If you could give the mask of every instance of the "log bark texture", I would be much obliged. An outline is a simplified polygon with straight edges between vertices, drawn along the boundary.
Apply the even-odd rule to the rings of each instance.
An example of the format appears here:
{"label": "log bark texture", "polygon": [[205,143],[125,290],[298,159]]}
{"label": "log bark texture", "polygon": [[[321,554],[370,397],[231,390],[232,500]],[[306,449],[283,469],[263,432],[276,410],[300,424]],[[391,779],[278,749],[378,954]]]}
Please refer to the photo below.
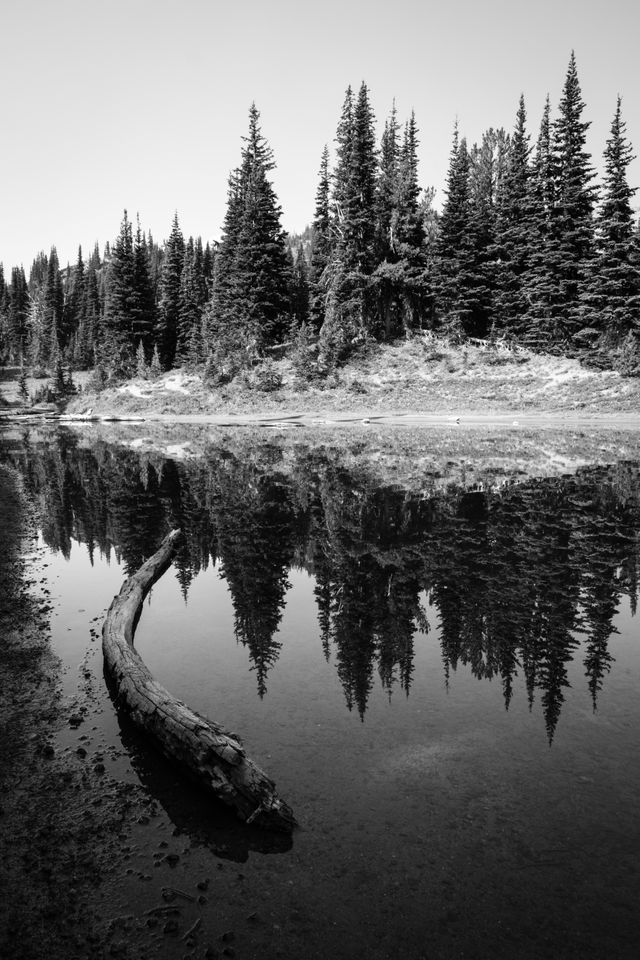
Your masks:
{"label": "log bark texture", "polygon": [[175,698],[155,680],[133,645],[134,632],[147,592],[170,565],[181,533],[175,529],[165,539],[158,550],[125,582],[109,608],[103,627],[103,649],[106,667],[115,684],[119,703],[162,752],[216,797],[235,810],[241,820],[266,828],[291,832],[295,823],[292,811],[277,795],[274,783],[246,755],[242,745],[219,725],[200,715]]}

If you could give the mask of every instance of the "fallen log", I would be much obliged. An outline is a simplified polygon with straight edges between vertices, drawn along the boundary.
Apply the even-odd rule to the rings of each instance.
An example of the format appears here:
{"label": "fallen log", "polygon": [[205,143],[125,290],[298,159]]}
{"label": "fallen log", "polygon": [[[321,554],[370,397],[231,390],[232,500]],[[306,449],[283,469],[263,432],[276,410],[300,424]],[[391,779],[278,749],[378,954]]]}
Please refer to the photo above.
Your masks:
{"label": "fallen log", "polygon": [[292,811],[277,795],[274,783],[247,756],[239,741],[219,725],[200,715],[175,698],[155,680],[132,644],[144,600],[150,588],[170,566],[181,532],[175,529],[166,537],[158,550],[125,582],[109,608],[102,630],[105,665],[115,685],[118,702],[164,754],[216,797],[235,810],[241,821],[290,833],[296,823]]}

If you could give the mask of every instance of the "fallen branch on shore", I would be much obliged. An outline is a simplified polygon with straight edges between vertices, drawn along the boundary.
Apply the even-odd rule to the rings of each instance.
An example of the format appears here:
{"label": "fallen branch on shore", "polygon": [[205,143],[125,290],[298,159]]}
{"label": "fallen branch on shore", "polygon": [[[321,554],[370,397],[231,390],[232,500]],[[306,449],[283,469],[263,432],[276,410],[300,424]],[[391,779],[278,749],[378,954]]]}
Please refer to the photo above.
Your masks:
{"label": "fallen branch on shore", "polygon": [[174,530],[166,537],[158,550],[125,582],[109,608],[103,627],[103,650],[107,669],[115,684],[119,703],[162,752],[216,797],[235,809],[241,820],[262,827],[290,832],[295,824],[292,811],[277,795],[272,781],[248,758],[239,742],[218,725],[191,710],[156,682],[133,645],[133,636],[145,597],[151,587],[168,568],[175,553],[180,531]]}

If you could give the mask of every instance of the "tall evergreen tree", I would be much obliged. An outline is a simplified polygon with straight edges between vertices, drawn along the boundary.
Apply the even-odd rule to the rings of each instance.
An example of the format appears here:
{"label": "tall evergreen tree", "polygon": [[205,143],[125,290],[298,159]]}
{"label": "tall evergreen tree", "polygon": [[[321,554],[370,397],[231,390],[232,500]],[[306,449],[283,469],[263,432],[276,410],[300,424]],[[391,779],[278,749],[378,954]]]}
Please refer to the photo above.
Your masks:
{"label": "tall evergreen tree", "polygon": [[132,317],[135,304],[135,266],[132,227],[125,209],[119,235],[110,248],[105,284],[105,305],[103,326],[99,350],[101,363],[117,377],[133,372],[135,364],[135,346],[132,329]]}
{"label": "tall evergreen tree", "polygon": [[150,361],[153,348],[153,337],[155,322],[155,299],[149,253],[145,236],[140,227],[140,222],[138,217],[135,238],[133,244],[133,285],[130,312],[131,345],[137,347],[141,342],[147,361]]}
{"label": "tall evergreen tree", "polygon": [[48,261],[47,272],[44,290],[45,322],[47,329],[45,336],[46,362],[53,364],[57,361],[59,350],[65,346],[63,313],[64,309],[64,296],[57,251],[54,245],[51,250]]}
{"label": "tall evergreen tree", "polygon": [[502,128],[496,130],[491,128],[483,134],[481,145],[474,145],[470,155],[470,168],[469,185],[470,211],[468,247],[465,268],[466,281],[462,288],[465,305],[465,334],[474,337],[486,337],[492,326],[494,315],[493,298],[495,286],[495,265],[493,259],[496,235],[496,198],[504,177],[506,158],[509,146],[509,139]]}
{"label": "tall evergreen tree", "polygon": [[337,133],[337,163],[333,180],[332,212],[335,240],[328,277],[327,308],[322,333],[323,350],[326,355],[339,357],[357,337],[374,332],[377,315],[372,299],[371,275],[375,266],[377,157],[374,129],[374,117],[366,84],[362,83],[356,100],[348,87]]}
{"label": "tall evergreen tree", "polygon": [[322,155],[316,199],[315,213],[312,228],[312,242],[309,272],[310,304],[310,318],[315,330],[321,327],[325,314],[326,280],[325,272],[330,261],[332,245],[332,236],[330,203],[329,149],[325,144]]}
{"label": "tall evergreen tree", "polygon": [[560,310],[560,297],[556,280],[557,241],[553,220],[556,198],[556,167],[552,150],[550,101],[547,95],[541,121],[529,182],[531,254],[525,268],[522,281],[526,310],[520,334],[521,341],[531,347],[549,350],[559,341],[558,324],[557,318]]}
{"label": "tall evergreen tree", "polygon": [[202,312],[201,295],[199,284],[196,250],[193,238],[189,238],[185,250],[180,291],[180,307],[176,355],[180,362],[190,361],[197,362],[202,352],[200,341],[200,332]]}
{"label": "tall evergreen tree", "polygon": [[640,338],[640,269],[631,200],[637,189],[629,186],[627,175],[629,164],[634,160],[632,149],[626,138],[626,126],[621,114],[621,98],[618,97],[616,110],[604,153],[605,169],[602,200],[597,215],[596,257],[589,290],[590,326],[601,332],[609,341],[618,342],[631,330]]}
{"label": "tall evergreen tree", "polygon": [[587,286],[592,266],[594,233],[593,210],[597,192],[591,184],[594,174],[586,147],[586,134],[590,123],[582,120],[583,104],[578,78],[575,56],[572,51],[559,109],[559,115],[553,125],[552,148],[555,162],[556,192],[552,221],[553,235],[555,242],[553,266],[557,284],[559,305],[557,333],[563,343],[569,345],[584,323],[582,293]]}
{"label": "tall evergreen tree", "polygon": [[441,215],[436,245],[436,295],[438,324],[449,336],[460,337],[465,335],[469,309],[466,300],[466,291],[471,281],[465,267],[471,258],[470,251],[470,161],[465,137],[460,139],[456,122],[447,178],[446,198]]}
{"label": "tall evergreen tree", "polygon": [[85,289],[85,267],[81,247],[79,247],[77,260],[69,283],[64,305],[64,339],[69,345],[73,344],[73,358],[75,362],[77,352],[76,347],[78,331],[81,320]]}
{"label": "tall evergreen tree", "polygon": [[274,166],[273,154],[261,131],[259,110],[252,103],[249,113],[249,130],[244,142],[240,167],[230,176],[228,206],[214,275],[211,318],[218,334],[244,344],[250,349],[258,350],[282,338],[289,326],[289,289],[290,275],[285,242],[285,234],[280,223],[281,211],[269,175]]}
{"label": "tall evergreen tree", "polygon": [[29,312],[29,294],[23,267],[12,268],[10,294],[6,302],[7,345],[9,349],[10,357],[17,362],[26,356],[27,350],[27,323]]}
{"label": "tall evergreen tree", "polygon": [[184,261],[185,244],[176,213],[173,218],[171,233],[165,245],[159,288],[160,299],[156,332],[156,340],[162,365],[168,370],[174,363],[178,338],[178,331],[180,320],[180,298],[181,280]]}
{"label": "tall evergreen tree", "polygon": [[381,144],[381,159],[377,198],[378,256],[382,258],[373,274],[373,284],[380,318],[379,331],[386,339],[420,324],[431,311],[430,285],[427,270],[424,224],[420,204],[417,164],[417,128],[413,111],[400,140],[394,106],[390,119],[386,125]]}
{"label": "tall evergreen tree", "polygon": [[525,316],[527,312],[527,303],[524,286],[524,277],[532,256],[532,216],[530,182],[531,172],[529,161],[531,149],[526,128],[526,111],[524,97],[521,95],[513,134],[511,138],[504,176],[501,180],[496,199],[495,242],[493,253],[495,263],[494,322],[496,329],[511,338],[519,339],[525,332]]}

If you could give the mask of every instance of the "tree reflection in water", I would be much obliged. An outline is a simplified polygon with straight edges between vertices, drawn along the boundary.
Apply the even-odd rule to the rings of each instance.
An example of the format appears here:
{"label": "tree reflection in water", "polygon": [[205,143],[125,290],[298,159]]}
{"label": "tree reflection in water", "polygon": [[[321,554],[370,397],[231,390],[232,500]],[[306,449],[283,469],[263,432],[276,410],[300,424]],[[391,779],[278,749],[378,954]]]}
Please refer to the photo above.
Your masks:
{"label": "tree reflection in water", "polygon": [[205,458],[178,463],[156,454],[144,454],[99,442],[89,447],[63,432],[45,445],[12,444],[9,457],[23,473],[27,489],[40,507],[45,542],[68,557],[73,539],[121,560],[128,574],[153,552],[169,528],[180,526],[185,540],[175,567],[186,600],[193,575],[218,562],[233,601],[236,636],[246,646],[262,698],[281,649],[278,634],[292,567],[304,568],[314,576],[320,639],[328,659],[332,651],[348,707],[364,717],[376,672],[390,696],[395,686],[410,694],[416,634],[429,628],[423,603],[429,602],[437,612],[445,677],[463,663],[480,679],[499,677],[508,709],[516,676],[523,675],[531,704],[540,696],[550,742],[558,722],[568,683],[567,670],[583,636],[584,671],[594,707],[612,661],[608,647],[621,597],[628,596],[635,614],[640,523],[638,463],[583,468],[570,476],[534,479],[476,490],[454,485],[424,493],[377,483],[365,469],[336,468],[329,453],[300,446],[286,469],[274,447],[270,457],[241,458],[213,445]]}

